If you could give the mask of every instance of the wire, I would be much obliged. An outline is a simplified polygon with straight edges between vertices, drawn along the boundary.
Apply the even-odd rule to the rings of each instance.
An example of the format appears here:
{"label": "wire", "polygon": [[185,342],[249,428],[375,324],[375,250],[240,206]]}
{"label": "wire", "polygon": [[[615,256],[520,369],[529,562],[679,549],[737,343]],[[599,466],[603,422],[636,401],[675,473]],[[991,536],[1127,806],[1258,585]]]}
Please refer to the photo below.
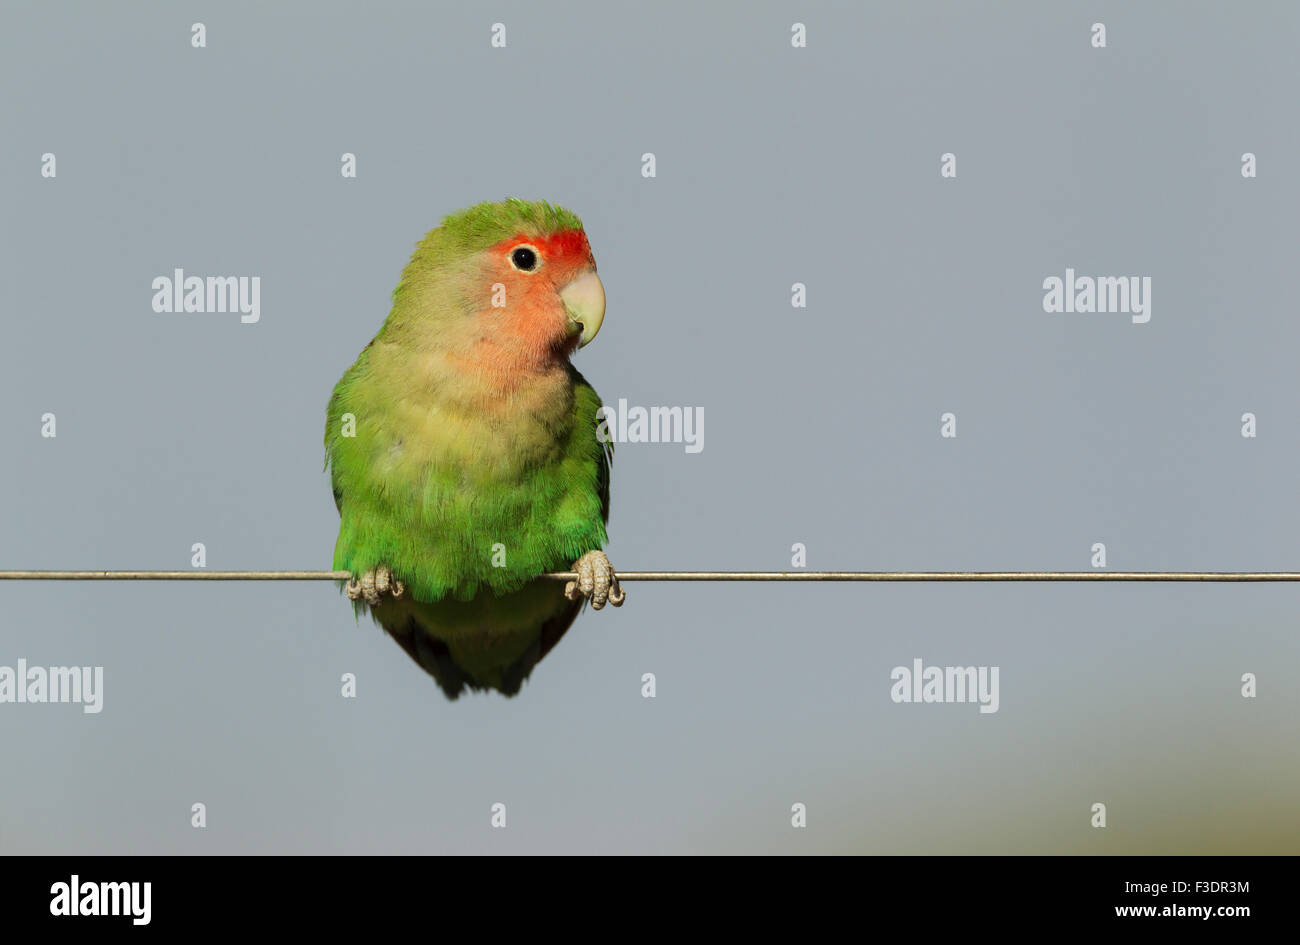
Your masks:
{"label": "wire", "polygon": [[[618,581],[698,581],[784,582],[807,581],[830,582],[1089,582],[1093,581],[1148,582],[1234,582],[1249,583],[1300,582],[1300,572],[1129,572],[1107,571],[916,571],[823,572],[803,571],[652,571],[630,572],[615,571]],[[341,581],[353,578],[349,571],[214,571],[198,570],[176,571],[154,570],[127,571],[97,570],[0,570],[0,580],[16,580],[206,581]],[[554,581],[569,581],[578,579],[575,572],[553,572],[539,576]]]}
{"label": "wire", "polygon": [[203,570],[181,571],[145,570],[130,571],[96,570],[9,570],[0,572],[0,580],[119,580],[123,581],[178,580],[270,581],[275,580],[303,581],[348,580],[353,576],[347,571],[209,571]]}

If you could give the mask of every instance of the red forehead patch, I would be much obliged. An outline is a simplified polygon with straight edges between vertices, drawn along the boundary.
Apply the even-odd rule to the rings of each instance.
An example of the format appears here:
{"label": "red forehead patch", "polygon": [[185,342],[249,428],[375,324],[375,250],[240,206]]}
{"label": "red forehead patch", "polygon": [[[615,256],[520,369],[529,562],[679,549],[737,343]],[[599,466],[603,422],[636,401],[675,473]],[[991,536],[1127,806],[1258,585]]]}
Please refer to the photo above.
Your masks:
{"label": "red forehead patch", "polygon": [[524,244],[536,247],[546,259],[564,259],[574,261],[585,260],[590,253],[590,247],[584,231],[580,229],[572,229],[544,236],[531,236],[521,233],[497,244],[497,248],[503,251],[507,251],[517,245]]}

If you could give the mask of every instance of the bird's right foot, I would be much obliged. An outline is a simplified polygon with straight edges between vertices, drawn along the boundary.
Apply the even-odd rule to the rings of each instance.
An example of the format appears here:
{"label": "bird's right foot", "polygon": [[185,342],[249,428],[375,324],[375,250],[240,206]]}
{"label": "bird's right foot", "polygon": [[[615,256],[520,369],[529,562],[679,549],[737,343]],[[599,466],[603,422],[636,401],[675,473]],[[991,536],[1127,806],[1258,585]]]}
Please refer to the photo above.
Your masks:
{"label": "bird's right foot", "polygon": [[394,577],[389,567],[381,565],[364,573],[358,580],[355,576],[346,583],[345,594],[351,601],[362,600],[370,607],[378,607],[386,594],[394,599],[400,599],[405,591],[405,585]]}

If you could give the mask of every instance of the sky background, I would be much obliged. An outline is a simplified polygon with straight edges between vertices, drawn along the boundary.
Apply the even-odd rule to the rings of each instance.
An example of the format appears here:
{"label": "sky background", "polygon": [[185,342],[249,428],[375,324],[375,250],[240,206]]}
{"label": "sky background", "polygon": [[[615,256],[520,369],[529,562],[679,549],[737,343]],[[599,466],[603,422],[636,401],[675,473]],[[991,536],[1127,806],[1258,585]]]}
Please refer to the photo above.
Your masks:
{"label": "sky background", "polygon": [[[0,15],[0,450],[0,568],[186,569],[198,541],[211,569],[328,569],[337,527],[320,441],[332,386],[378,328],[412,246],[449,211],[509,195],[560,202],[583,217],[609,300],[602,333],[575,361],[606,401],[704,409],[705,446],[622,444],[614,468],[610,558],[621,569],[786,569],[797,541],[813,570],[1088,569],[1095,541],[1116,570],[1300,570],[1300,443],[1295,276],[1300,10],[1294,4],[720,3],[686,5],[500,2],[493,5],[412,3],[5,3]],[[103,665],[104,711],[89,716],[73,705],[0,705],[0,853],[530,853],[543,852],[1300,853],[1300,587],[1281,585],[859,585],[629,584],[625,607],[584,614],[514,699],[478,694],[454,702],[328,584],[0,583],[0,665]],[[927,664],[1000,666],[1000,710],[892,703],[890,670],[919,657]],[[192,275],[260,275],[262,316],[154,314],[151,281],[180,267]],[[1084,275],[1150,275],[1153,316],[1044,313],[1042,280],[1069,267]],[[807,309],[790,307],[791,283],[807,284]],[[507,48],[490,48],[491,23],[507,24]],[[939,437],[942,413],[957,414],[958,437]],[[808,48],[790,47],[793,22],[807,24]],[[342,153],[357,154],[357,179],[340,177]],[[942,153],[956,154],[957,179],[939,177]],[[1091,23],[1106,23],[1108,48],[1091,47]],[[190,47],[191,23],[207,25],[207,48]],[[1244,672],[1258,674],[1258,698],[1241,697]],[[341,674],[356,674],[357,698],[340,697]],[[791,804],[807,804],[807,828],[791,827]],[[1107,829],[1089,826],[1095,802],[1107,804]],[[1240,175],[1245,151],[1257,154],[1258,179]],[[43,413],[57,414],[57,438],[40,437]],[[57,178],[40,177],[44,152],[57,154]],[[193,803],[207,805],[207,828],[190,827]],[[1257,414],[1258,437],[1240,436],[1245,411]],[[496,802],[507,804],[508,828],[489,825]],[[657,177],[641,177],[642,153],[656,154]],[[657,674],[657,698],[641,698],[645,672]]]}

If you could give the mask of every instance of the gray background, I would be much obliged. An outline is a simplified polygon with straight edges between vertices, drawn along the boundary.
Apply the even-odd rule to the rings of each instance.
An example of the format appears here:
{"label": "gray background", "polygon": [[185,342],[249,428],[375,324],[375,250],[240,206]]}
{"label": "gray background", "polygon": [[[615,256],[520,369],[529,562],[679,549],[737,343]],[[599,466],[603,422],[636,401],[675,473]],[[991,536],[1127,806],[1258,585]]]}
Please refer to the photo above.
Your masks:
{"label": "gray background", "polygon": [[[583,216],[610,300],[604,330],[576,361],[607,401],[704,407],[705,449],[625,444],[616,457],[610,558],[622,569],[783,569],[797,540],[815,569],[1088,569],[1091,543],[1106,541],[1112,569],[1300,569],[1295,300],[1297,9],[1294,4],[705,4],[463,4],[5,4],[0,19],[0,311],[0,568],[188,568],[191,543],[206,542],[210,569],[328,568],[338,522],[322,467],[321,427],[330,388],[377,328],[412,245],[448,211],[510,194],[559,202]],[[0,705],[0,850],[7,852],[532,852],[537,851],[1298,852],[1300,588],[1292,586],[786,586],[631,584],[624,609],[584,615],[515,700],[483,695],[453,702],[327,584],[0,585],[0,664],[103,664],[106,707]],[[1001,666],[1001,711],[891,703],[888,671],[913,660]],[[262,320],[152,313],[150,280],[176,266],[192,274],[262,275]],[[1154,317],[1044,314],[1041,281],[1069,266],[1084,274],[1151,275]],[[958,414],[958,439],[938,437],[941,412]],[[808,309],[790,309],[791,282],[808,283]],[[490,23],[507,23],[508,49],[489,48]],[[1092,802],[1108,804],[1109,828],[1088,827]],[[1241,179],[1241,152],[1258,154],[1259,179]],[[342,152],[358,154],[358,180],[339,177]],[[938,177],[942,152],[957,153],[958,179]],[[490,829],[489,806],[508,804],[509,828]],[[1107,24],[1109,49],[1090,48],[1091,22]],[[1238,435],[1243,411],[1259,415],[1258,439]],[[1258,700],[1238,694],[1246,671],[1260,674]],[[789,46],[793,21],[808,23],[808,49]],[[808,804],[808,829],[790,828],[791,803]],[[641,152],[657,153],[658,179],[640,177]],[[358,675],[358,699],[340,698],[341,673]],[[58,414],[58,439],[38,435],[43,412]],[[658,699],[640,697],[641,673],[657,673]],[[57,153],[58,179],[38,175],[44,151]],[[208,805],[208,829],[189,827],[194,801]],[[193,21],[207,24],[208,48],[190,48]]]}

